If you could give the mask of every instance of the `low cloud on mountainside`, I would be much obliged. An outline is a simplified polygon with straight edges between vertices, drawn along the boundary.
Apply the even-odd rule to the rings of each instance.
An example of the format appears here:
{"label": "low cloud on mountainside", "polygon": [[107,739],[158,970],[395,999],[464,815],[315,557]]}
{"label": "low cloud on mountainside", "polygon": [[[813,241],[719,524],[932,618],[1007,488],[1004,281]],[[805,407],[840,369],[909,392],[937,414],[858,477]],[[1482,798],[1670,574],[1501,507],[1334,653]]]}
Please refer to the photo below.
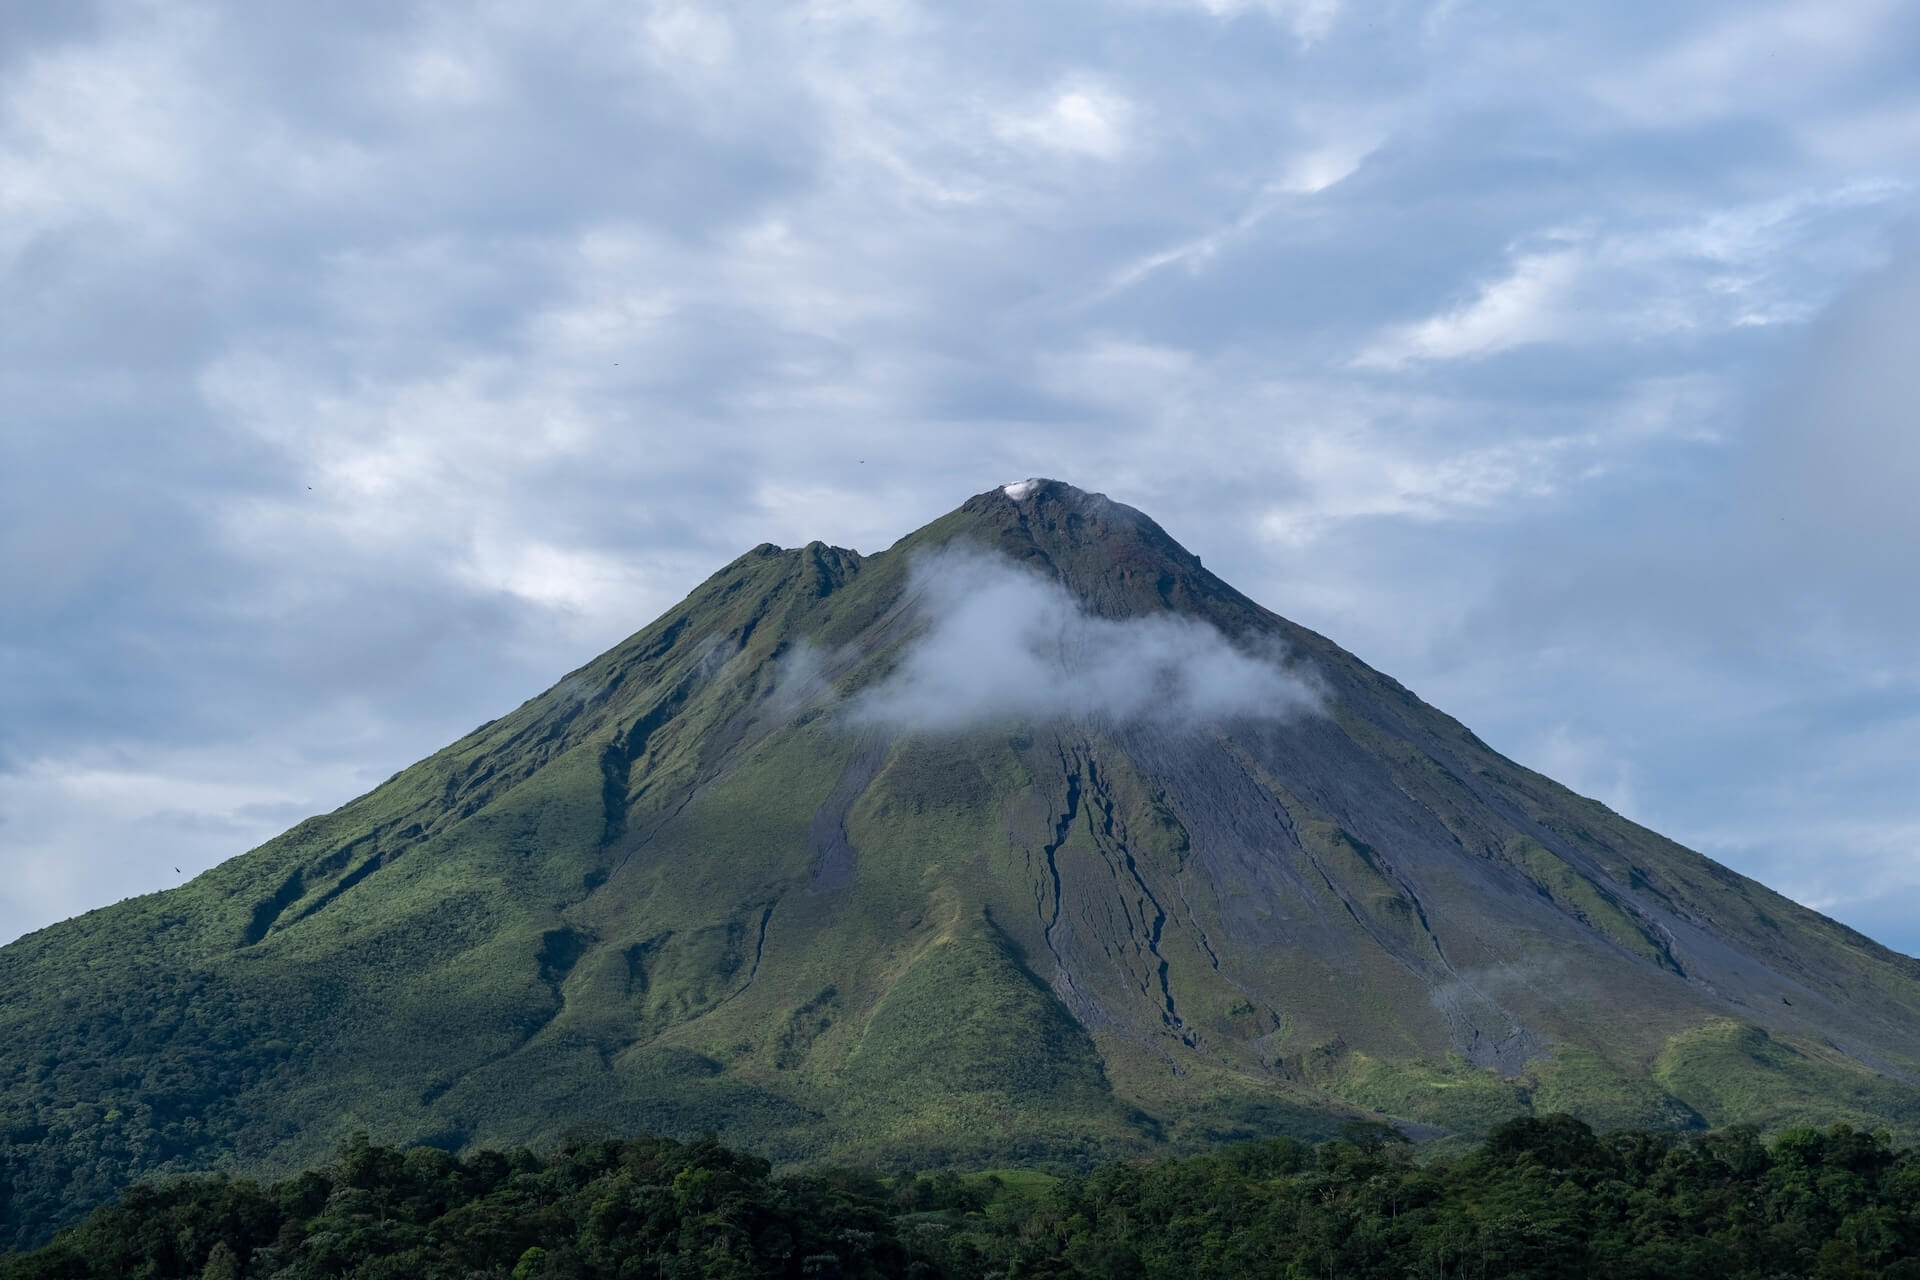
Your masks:
{"label": "low cloud on mountainside", "polygon": [[1088,614],[1062,586],[1005,558],[951,547],[915,562],[910,578],[927,629],[911,643],[898,667],[883,682],[859,696],[851,710],[855,720],[923,730],[955,730],[1009,718],[1144,721],[1185,728],[1243,718],[1278,719],[1315,710],[1320,698],[1303,676],[1282,666],[1280,653],[1264,656],[1242,651],[1212,626],[1173,615],[1108,620]]}

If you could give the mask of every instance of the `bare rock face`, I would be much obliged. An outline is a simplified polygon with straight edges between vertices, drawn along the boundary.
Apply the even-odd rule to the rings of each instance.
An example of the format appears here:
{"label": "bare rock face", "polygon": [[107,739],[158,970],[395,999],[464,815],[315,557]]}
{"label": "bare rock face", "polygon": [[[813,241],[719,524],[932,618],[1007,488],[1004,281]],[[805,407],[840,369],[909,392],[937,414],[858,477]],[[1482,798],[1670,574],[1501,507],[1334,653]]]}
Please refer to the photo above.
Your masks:
{"label": "bare rock face", "polygon": [[350,1130],[443,1146],[554,1140],[571,1129],[704,1131],[779,1159],[998,1164],[1138,1153],[1269,1133],[1326,1134],[1361,1116],[1468,1136],[1517,1111],[1569,1110],[1602,1127],[1849,1122],[1920,1134],[1920,966],[1509,761],[1386,676],[1232,590],[1141,512],[1053,480],[1026,480],[982,493],[883,553],[755,547],[641,632],[534,699],[353,801],[178,889],[97,912],[0,948],[0,1217],[13,1241],[33,1242],[135,1177],[220,1164],[269,1171],[309,1161]]}

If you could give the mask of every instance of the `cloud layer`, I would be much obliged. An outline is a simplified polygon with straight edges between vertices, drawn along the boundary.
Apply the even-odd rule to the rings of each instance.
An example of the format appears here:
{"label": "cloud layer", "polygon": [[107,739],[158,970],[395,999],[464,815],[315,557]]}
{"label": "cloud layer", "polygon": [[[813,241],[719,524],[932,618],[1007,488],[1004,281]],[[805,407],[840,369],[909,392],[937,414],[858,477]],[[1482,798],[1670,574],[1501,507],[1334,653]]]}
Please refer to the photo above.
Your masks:
{"label": "cloud layer", "polygon": [[1063,720],[1115,724],[1148,723],[1182,731],[1237,720],[1271,720],[1303,713],[1318,706],[1317,696],[1303,675],[1285,668],[1282,654],[1249,654],[1204,622],[1173,616],[1110,619],[1089,615],[1061,585],[1003,558],[964,548],[949,548],[915,562],[910,583],[924,630],[910,642],[893,673],[858,697],[849,709],[852,720],[914,730],[955,730],[1008,721],[1035,723]]}

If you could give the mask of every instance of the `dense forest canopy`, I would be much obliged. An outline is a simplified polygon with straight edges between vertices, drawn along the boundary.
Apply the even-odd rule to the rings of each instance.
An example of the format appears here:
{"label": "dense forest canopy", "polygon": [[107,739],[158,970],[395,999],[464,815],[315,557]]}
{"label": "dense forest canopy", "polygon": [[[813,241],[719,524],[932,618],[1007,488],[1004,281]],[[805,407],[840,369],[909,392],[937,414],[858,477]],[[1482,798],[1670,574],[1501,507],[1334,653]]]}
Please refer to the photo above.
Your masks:
{"label": "dense forest canopy", "polygon": [[464,1160],[430,1147],[402,1151],[353,1138],[325,1166],[270,1185],[213,1175],[138,1187],[37,1251],[0,1256],[0,1280],[332,1278],[559,1280],[640,1277],[1495,1277],[1920,1277],[1920,1155],[1849,1127],[1792,1130],[1765,1144],[1751,1128],[1692,1135],[1623,1131],[1600,1136],[1568,1116],[1513,1119],[1467,1155],[1425,1162],[1389,1131],[1362,1130],[1317,1146],[1282,1138],[1191,1158],[1108,1164],[1083,1173],[879,1176],[846,1168],[775,1177],[768,1163],[707,1140],[571,1141],[552,1153],[483,1151]]}

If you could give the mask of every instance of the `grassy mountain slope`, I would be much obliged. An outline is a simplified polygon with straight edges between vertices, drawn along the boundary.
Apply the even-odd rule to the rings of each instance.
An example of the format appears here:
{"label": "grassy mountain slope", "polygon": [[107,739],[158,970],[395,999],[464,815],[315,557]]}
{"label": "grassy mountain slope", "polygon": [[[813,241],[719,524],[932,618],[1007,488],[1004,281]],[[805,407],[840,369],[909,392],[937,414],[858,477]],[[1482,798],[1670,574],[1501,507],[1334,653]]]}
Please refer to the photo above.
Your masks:
{"label": "grassy mountain slope", "polygon": [[[1519,1109],[1568,1110],[1602,1125],[1850,1120],[1920,1134],[1920,966],[1506,760],[1388,678],[1231,590],[1137,511],[1050,483],[1018,499],[992,490],[872,558],[830,547],[756,547],[628,641],[370,793],[178,888],[88,914],[0,949],[0,1223],[14,1240],[34,1240],[137,1175],[215,1165],[284,1170],[318,1158],[349,1130],[437,1145],[549,1143],[575,1127],[688,1134],[711,1128],[772,1158],[991,1161],[1108,1156],[1278,1132],[1318,1137],[1373,1112],[1470,1134]],[[918,554],[959,541],[1031,567],[1104,619],[1182,614],[1249,646],[1280,646],[1324,691],[1324,710],[1287,720],[1176,730],[1149,721],[1021,720],[938,735],[852,720],[845,701],[886,677],[924,625],[911,568]]]}

